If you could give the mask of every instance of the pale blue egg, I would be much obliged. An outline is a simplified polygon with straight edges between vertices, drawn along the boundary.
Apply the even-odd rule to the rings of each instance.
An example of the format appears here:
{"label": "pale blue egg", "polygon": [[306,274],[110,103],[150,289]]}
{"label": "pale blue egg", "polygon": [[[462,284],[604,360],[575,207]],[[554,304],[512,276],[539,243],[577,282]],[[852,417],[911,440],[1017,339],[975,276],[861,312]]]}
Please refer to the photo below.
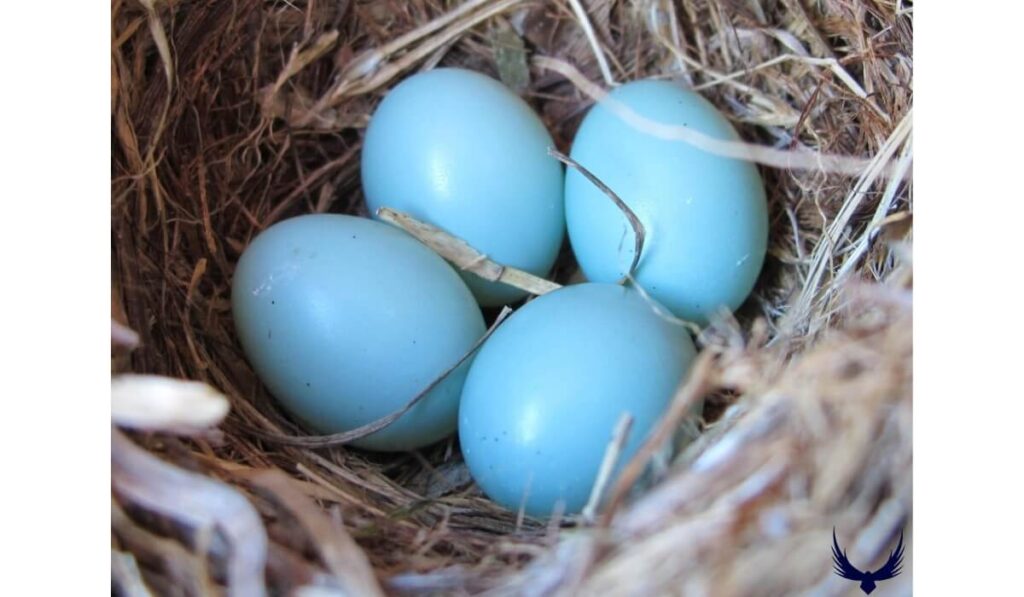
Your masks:
{"label": "pale blue egg", "polygon": [[512,511],[524,506],[528,515],[549,516],[560,501],[566,513],[579,512],[586,503],[617,421],[627,411],[635,420],[615,475],[635,452],[663,414],[696,355],[688,331],[674,319],[656,311],[636,290],[610,284],[587,283],[563,288],[537,298],[523,306],[498,328],[477,353],[464,387],[459,416],[459,435],[463,456],[475,481],[490,498]]}
{"label": "pale blue egg", "polygon": [[[241,256],[232,281],[232,305],[237,334],[252,366],[271,393],[285,409],[319,433],[335,433],[353,429],[398,410],[462,357],[485,332],[483,317],[467,286],[444,260],[404,232],[373,220],[342,215],[324,214],[297,217],[277,223],[258,235]],[[456,430],[459,395],[469,365],[456,371],[411,410],[388,427],[353,443],[357,446],[382,451],[410,450],[439,440]]]}
{"label": "pale blue egg", "polygon": [[[702,324],[722,306],[735,311],[750,294],[764,262],[767,247],[768,219],[764,186],[755,164],[711,154],[682,141],[662,139],[633,127],[605,105],[598,104],[586,115],[574,140],[571,156],[608,186],[636,213],[646,230],[645,244],[635,276],[640,285],[678,316]],[[607,282],[619,280],[627,271],[635,253],[633,231],[626,218],[611,200],[574,169],[566,177],[566,220],[572,248],[587,280]],[[687,127],[718,139],[736,140],[740,139],[728,120],[700,95],[665,81],[643,80],[616,87],[610,96],[647,119],[670,125]]]}
{"label": "pale blue egg", "polygon": [[[563,167],[546,152],[554,143],[540,120],[527,103],[495,79],[476,72],[453,68],[439,68],[411,76],[390,91],[373,114],[363,142],[361,169],[363,187],[370,212],[387,205],[453,233],[498,262],[546,277],[558,255],[564,236]],[[481,305],[492,306],[510,303],[525,296],[525,292],[463,273]]]}

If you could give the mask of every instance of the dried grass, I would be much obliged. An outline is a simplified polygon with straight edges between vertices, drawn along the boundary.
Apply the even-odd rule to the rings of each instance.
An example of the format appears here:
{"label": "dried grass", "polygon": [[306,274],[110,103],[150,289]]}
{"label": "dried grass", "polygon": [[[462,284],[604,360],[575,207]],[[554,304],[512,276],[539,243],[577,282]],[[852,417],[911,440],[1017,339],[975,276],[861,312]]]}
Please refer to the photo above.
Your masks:
{"label": "dried grass", "polygon": [[[113,432],[112,569],[113,588],[122,594],[291,593],[515,593],[775,595],[805,590],[838,595],[856,587],[830,573],[830,532],[836,526],[853,562],[873,563],[905,524],[910,548],[904,575],[880,585],[879,594],[908,594],[912,575],[911,448],[912,30],[912,4],[871,0],[588,0],[408,1],[112,0],[112,303],[114,319],[112,369],[205,382],[230,401],[230,413],[218,428],[182,429],[183,411],[168,408],[170,426],[146,417],[143,431]],[[745,140],[780,156],[835,156],[789,168],[764,168],[772,225],[770,254],[755,295],[745,307],[700,335],[705,355],[676,404],[707,394],[703,435],[678,454],[653,440],[645,452],[657,465],[643,477],[650,490],[641,496],[612,486],[612,505],[588,521],[539,523],[496,508],[475,489],[452,442],[406,455],[376,455],[338,447],[306,448],[264,438],[302,436],[255,379],[234,337],[228,298],[233,265],[251,237],[273,222],[295,214],[327,211],[366,214],[357,175],[361,134],[376,102],[404,74],[441,63],[517,77],[565,153],[597,82],[673,76],[698,88],[735,122]],[[659,433],[667,440],[677,433],[685,407],[667,416]],[[575,273],[569,258],[556,269],[556,282],[566,283]],[[580,80],[569,80],[558,64],[574,67]]]}

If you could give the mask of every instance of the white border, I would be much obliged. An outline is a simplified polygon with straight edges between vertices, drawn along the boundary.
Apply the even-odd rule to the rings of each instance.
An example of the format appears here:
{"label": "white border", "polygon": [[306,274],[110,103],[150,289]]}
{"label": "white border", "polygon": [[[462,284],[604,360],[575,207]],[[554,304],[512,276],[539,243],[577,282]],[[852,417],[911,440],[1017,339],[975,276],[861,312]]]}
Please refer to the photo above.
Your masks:
{"label": "white border", "polygon": [[1020,455],[1024,450],[1024,392],[1017,377],[1024,369],[1021,320],[1024,224],[1022,181],[1024,157],[1018,147],[1021,142],[1021,9],[1018,3],[920,2],[915,15],[915,95],[922,99],[915,107],[915,460],[914,544],[907,548],[914,558],[915,590],[922,595],[1006,595],[1019,592],[1021,516],[1024,500]]}
{"label": "white border", "polygon": [[0,358],[0,378],[4,387],[1,444],[3,462],[2,509],[5,518],[4,541],[9,547],[3,592],[10,594],[106,594],[109,577],[109,355],[108,324],[110,292],[110,119],[110,5],[93,2],[43,3],[5,3],[0,21],[0,61],[3,75],[2,116],[3,187],[0,214],[0,253],[3,265],[0,286],[0,338],[7,349]]}

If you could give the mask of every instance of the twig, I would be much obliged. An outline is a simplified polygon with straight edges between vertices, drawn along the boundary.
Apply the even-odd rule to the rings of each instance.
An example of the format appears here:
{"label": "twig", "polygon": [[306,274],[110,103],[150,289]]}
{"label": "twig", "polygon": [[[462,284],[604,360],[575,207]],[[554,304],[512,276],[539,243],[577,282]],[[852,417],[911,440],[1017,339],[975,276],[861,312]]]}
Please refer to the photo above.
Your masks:
{"label": "twig", "polygon": [[699,337],[702,331],[701,326],[692,321],[686,320],[675,315],[662,305],[655,300],[632,276],[628,276],[627,279],[631,286],[648,305],[657,316],[672,324],[683,326],[695,337]]}
{"label": "twig", "polygon": [[605,452],[598,474],[587,503],[582,512],[582,518],[586,523],[591,524],[596,520],[596,513],[602,497],[611,477],[611,473],[616,465],[630,433],[634,418],[630,413],[624,412],[617,423]]}
{"label": "twig", "polygon": [[584,7],[579,0],[568,0],[576,16],[593,51],[606,85],[611,87],[616,85],[605,55]]}
{"label": "twig", "polygon": [[[889,181],[870,222],[852,250],[847,256],[844,262],[834,276],[831,286],[835,287],[842,283],[852,273],[853,269],[860,261],[871,245],[876,233],[881,227],[897,197],[897,192],[901,186],[903,175]],[[896,164],[898,171],[905,173],[911,166],[913,159],[912,139],[908,138],[902,149],[900,157]]]}
{"label": "twig", "polygon": [[532,486],[533,477],[532,473],[527,479],[521,498],[519,506],[517,510],[515,526],[515,532],[519,533],[522,527],[526,514],[526,507]]}
{"label": "twig", "polygon": [[441,256],[461,269],[472,273],[488,281],[502,283],[536,295],[541,295],[560,288],[560,285],[522,270],[495,262],[463,240],[434,226],[418,220],[408,214],[386,207],[382,207],[377,210],[377,214],[380,219],[401,228],[425,244]]}
{"label": "twig", "polygon": [[637,452],[627,464],[616,482],[601,520],[601,526],[608,526],[619,505],[639,478],[654,453],[674,432],[693,404],[706,394],[711,388],[713,361],[710,353],[704,351],[698,357],[686,381],[679,386],[666,414],[662,418],[658,425],[646,439]]}
{"label": "twig", "polygon": [[[648,119],[609,95],[606,91],[589,80],[573,66],[561,60],[543,56],[536,56],[532,59],[537,66],[563,75],[584,93],[624,120],[628,124],[640,131],[661,139],[682,141],[709,153],[725,157],[753,162],[780,169],[820,171],[848,175],[859,175],[874,161],[869,159],[822,153],[805,150],[784,150],[738,141],[731,141],[715,138],[688,127],[669,125]],[[887,178],[893,176],[893,168],[887,164],[880,173]]]}
{"label": "twig", "polygon": [[[783,338],[793,332],[797,323],[806,321],[814,303],[823,296],[819,291],[826,272],[830,271],[830,264],[836,250],[836,245],[862,202],[868,197],[867,192],[888,167],[890,159],[909,136],[912,130],[913,112],[912,107],[897,126],[847,195],[841,208],[812,251],[812,261],[806,281],[799,295],[792,303],[780,325]],[[909,173],[909,169],[897,163],[897,172]]]}
{"label": "twig", "polygon": [[586,178],[607,196],[611,199],[614,204],[624,213],[634,232],[634,255],[629,268],[619,283],[623,283],[632,277],[639,262],[645,240],[645,228],[636,214],[622,199],[587,169],[571,158],[559,152],[553,148],[549,148],[548,153],[565,164],[576,169]]}

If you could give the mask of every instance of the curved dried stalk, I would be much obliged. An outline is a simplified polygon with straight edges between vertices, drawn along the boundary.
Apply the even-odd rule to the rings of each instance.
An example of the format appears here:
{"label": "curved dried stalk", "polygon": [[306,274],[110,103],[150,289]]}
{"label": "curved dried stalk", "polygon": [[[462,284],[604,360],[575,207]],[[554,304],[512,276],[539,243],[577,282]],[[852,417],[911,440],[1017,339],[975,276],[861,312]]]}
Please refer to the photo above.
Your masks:
{"label": "curved dried stalk", "polygon": [[645,228],[637,215],[621,198],[590,171],[571,158],[550,147],[548,153],[560,161],[580,172],[587,180],[593,184],[607,196],[624,215],[629,223],[634,233],[634,254],[631,262],[625,274],[619,282],[621,284],[628,280],[631,280],[641,258],[646,236]]}
{"label": "curved dried stalk", "polygon": [[[594,101],[599,102],[633,127],[645,133],[662,139],[683,141],[706,152],[725,157],[749,161],[776,168],[788,170],[808,170],[848,175],[860,175],[873,160],[814,152],[805,150],[784,150],[747,143],[714,138],[689,127],[668,125],[651,120],[639,114],[621,102],[609,96],[607,92],[589,80],[573,66],[561,60],[543,56],[535,56],[532,61],[539,67],[562,74]],[[886,165],[881,174],[887,178],[892,176],[893,167]]]}
{"label": "curved dried stalk", "polygon": [[313,449],[322,449],[346,444],[381,430],[391,424],[411,409],[472,356],[513,310],[505,307],[484,335],[476,341],[470,349],[401,408],[376,420],[351,430],[339,433],[319,436],[312,435],[294,436],[272,434],[247,426],[241,426],[250,434],[263,440],[278,444]]}

